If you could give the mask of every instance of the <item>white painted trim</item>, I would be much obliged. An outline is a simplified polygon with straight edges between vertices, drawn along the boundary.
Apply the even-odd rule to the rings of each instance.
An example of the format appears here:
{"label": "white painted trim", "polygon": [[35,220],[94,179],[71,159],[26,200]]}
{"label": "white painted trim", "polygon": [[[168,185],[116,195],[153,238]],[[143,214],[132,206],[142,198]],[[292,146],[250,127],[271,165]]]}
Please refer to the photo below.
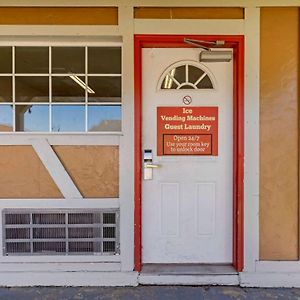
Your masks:
{"label": "white painted trim", "polygon": [[79,133],[75,134],[51,133],[44,134],[20,133],[15,132],[13,133],[0,133],[0,145],[31,145],[33,138],[37,139],[41,139],[46,138],[50,145],[92,145],[119,145],[120,139],[121,134],[112,135],[102,134]]}
{"label": "white painted trim", "polygon": [[145,285],[234,285],[240,285],[244,287],[300,287],[300,274],[286,273],[279,274],[269,273],[260,274],[254,273],[240,273],[240,275],[228,275],[182,276],[178,275],[174,276],[139,275],[135,272],[106,272],[94,271],[90,272],[82,271],[40,271],[24,272],[1,270],[0,275],[0,286],[14,287],[21,286],[110,286],[137,286],[138,284]]}
{"label": "white painted trim", "polygon": [[71,178],[67,172],[57,156],[52,148],[49,144],[46,138],[42,139],[32,139],[32,145],[37,154],[49,173],[59,189],[64,197],[74,199],[82,198],[82,196]]}
{"label": "white painted trim", "polygon": [[299,0],[288,0],[282,1],[281,5],[278,0],[228,0],[224,1],[216,0],[201,0],[201,5],[199,0],[184,0],[186,1],[178,0],[163,0],[165,1],[157,0],[132,0],[133,5],[138,7],[139,6],[167,7],[248,7],[271,6],[300,6]]}
{"label": "white painted trim", "polygon": [[240,273],[240,285],[243,287],[277,287],[275,288],[283,287],[290,288],[295,287],[299,288],[300,286],[300,274],[298,273],[272,273],[274,272],[266,273],[250,273],[242,272],[244,273]]}
{"label": "white painted trim", "polygon": [[77,209],[83,208],[87,209],[112,208],[120,208],[120,202],[118,198],[93,198],[75,199],[71,198],[67,199],[49,199],[45,198],[37,199],[25,199],[27,198],[22,199],[18,198],[19,199],[6,199],[0,198],[0,209],[9,208],[34,208],[38,209],[45,208],[50,208],[54,209],[67,208]]}
{"label": "white painted trim", "polygon": [[[113,0],[84,0],[84,6],[114,6],[116,7],[129,6],[140,7],[138,6],[161,7],[167,6],[174,7],[249,7],[272,6],[299,6],[299,0],[287,0],[283,1],[277,0],[226,0],[225,2],[221,0],[201,0],[201,2],[198,0],[163,0],[165,1],[157,0],[129,0],[125,1]],[[66,1],[56,0],[49,0],[45,1],[41,0],[9,0],[9,6],[53,6],[62,7],[67,6],[82,7],[82,0],[70,0]],[[0,6],[8,6],[7,0],[0,0]]]}
{"label": "white painted trim", "polygon": [[[78,6],[82,8],[83,4],[82,0],[72,0],[68,1],[54,0],[45,0],[47,1],[39,0],[9,0],[9,6],[39,6],[37,7],[50,6],[60,7],[69,6]],[[118,7],[116,6],[120,5],[120,1],[118,0],[86,0],[84,1],[84,5],[85,7],[92,6],[113,6]],[[7,0],[0,0],[0,6],[8,6]]]}
{"label": "white painted trim", "polygon": [[83,26],[75,25],[17,25],[0,25],[0,34],[2,38],[7,36],[9,38],[12,36],[28,35],[35,36],[69,36],[86,37],[88,36],[93,37],[101,35],[104,36],[116,36],[120,35],[119,31],[119,27],[115,25],[114,26],[100,25],[85,25]]}
{"label": "white painted trim", "polygon": [[1,263],[1,272],[43,272],[47,271],[52,272],[97,272],[101,271],[112,272],[116,272],[120,271],[120,263],[116,262],[112,263],[113,262],[96,262],[74,263],[57,263],[59,262],[53,263],[34,263],[30,262],[28,263]]}
{"label": "white painted trim", "polygon": [[[85,0],[84,3],[85,8],[90,6],[95,7],[99,6],[100,7],[110,6],[119,7],[125,6],[130,7],[130,6],[137,7],[184,7],[259,7],[268,6],[272,7],[285,6],[300,6],[299,0],[289,0],[281,1],[281,3],[277,0],[228,0],[224,1],[216,0],[201,0],[201,4],[198,0],[163,0],[165,1],[157,0],[129,0],[125,1],[111,0]],[[8,5],[8,0],[0,0],[0,6],[23,6],[34,7],[36,6],[41,7],[46,6],[63,7],[65,6],[70,7],[82,7],[83,5],[82,0],[43,0],[10,0]]]}
{"label": "white painted trim", "polygon": [[271,7],[276,7],[280,6],[284,7],[291,6],[300,6],[300,4],[299,0],[289,0],[281,1],[281,3],[280,4],[278,0],[252,0],[254,6],[259,7],[264,7],[262,6]]}
{"label": "white painted trim", "polygon": [[300,275],[300,261],[257,261],[255,265],[256,267],[256,272],[263,273],[263,272],[267,272],[282,273],[280,272],[299,273]]}
{"label": "white painted trim", "polygon": [[[85,264],[94,263],[121,263],[121,255],[110,255],[106,254],[96,255],[38,255],[14,255],[4,256],[1,250],[0,255],[0,273],[2,270],[2,263],[13,263],[20,264],[20,268],[24,267],[24,272],[27,270],[24,265],[24,263],[39,263],[42,265],[49,263],[53,264],[58,263],[65,263],[66,269],[67,269],[69,263],[81,263]],[[12,204],[8,201],[6,203],[0,202],[1,207],[0,208],[1,211],[0,216],[0,224],[3,224],[2,216],[2,209],[9,209],[14,208],[18,209],[27,208],[39,209],[41,208],[56,209],[58,210],[66,208],[70,209],[76,209],[78,208],[95,210],[102,207],[97,207],[101,201],[78,200],[73,200],[67,201],[64,200],[56,201],[57,205],[48,201],[43,200],[34,204],[33,200],[26,206],[26,200],[24,201],[19,200],[19,205],[14,205],[14,201]],[[3,233],[0,229],[0,249],[3,249]],[[76,203],[73,206],[73,201]],[[62,203],[60,205],[57,203]],[[111,206],[107,208],[112,208]],[[50,266],[49,270],[52,268]]]}
{"label": "white painted trim", "polygon": [[138,278],[139,284],[144,285],[239,285],[239,279],[238,275],[150,275],[140,274]]}
{"label": "white painted trim", "polygon": [[[157,7],[210,7],[229,7],[244,6],[245,2],[246,1],[232,0],[221,1],[215,0],[201,0],[201,5],[199,0],[166,0],[162,1],[158,0],[132,0],[133,5],[137,7],[141,6],[146,7],[152,7],[150,6]],[[249,4],[254,0],[247,0],[247,5],[251,5]]]}
{"label": "white painted trim", "polygon": [[123,136],[120,137],[120,157],[119,155],[120,163],[120,238],[121,268],[122,271],[132,271],[134,268],[134,100],[134,50],[133,27],[133,8],[129,6],[130,7],[123,7],[119,9],[119,22],[121,29],[120,29],[123,36],[122,59],[122,72],[124,75],[122,78],[122,86],[125,87],[122,91],[122,99],[123,103],[122,108],[122,122]]}
{"label": "white painted trim", "polygon": [[134,19],[134,26],[135,34],[214,34],[223,35],[221,34],[239,35],[244,33],[244,20],[182,20],[174,19],[170,20],[162,19]]}
{"label": "white painted trim", "polygon": [[[45,35],[41,36],[33,35],[27,32],[27,27],[18,25],[18,35],[12,36],[0,36],[0,45],[7,46],[68,46],[72,45],[85,46],[122,46],[122,40],[121,36],[91,36],[87,35],[78,37],[77,35],[53,36]],[[11,26],[13,29],[13,25],[7,25],[8,30]],[[35,25],[34,30],[38,29]],[[5,25],[1,25],[0,29]]]}
{"label": "white painted trim", "polygon": [[65,256],[61,255],[38,255],[34,256],[30,255],[26,256],[24,255],[22,256],[0,256],[0,269],[2,272],[2,264],[10,264],[14,263],[17,264],[21,264],[21,266],[26,263],[30,264],[37,263],[42,265],[45,264],[61,264],[65,263],[66,265],[72,263],[77,264],[84,263],[82,264],[97,263],[120,263],[121,261],[119,255],[74,255]]}
{"label": "white painted trim", "polygon": [[137,286],[137,272],[50,272],[44,271],[46,272],[0,272],[0,286],[12,287],[37,286]]}
{"label": "white painted trim", "polygon": [[260,93],[259,88],[260,84],[259,80],[260,72],[260,31],[259,27],[260,21],[260,8],[247,8],[245,11],[245,123],[245,150],[244,197],[244,241],[245,265],[244,270],[252,273],[255,269],[255,261],[258,260],[259,252],[259,135],[260,137],[259,120],[260,116],[259,111],[259,105]]}

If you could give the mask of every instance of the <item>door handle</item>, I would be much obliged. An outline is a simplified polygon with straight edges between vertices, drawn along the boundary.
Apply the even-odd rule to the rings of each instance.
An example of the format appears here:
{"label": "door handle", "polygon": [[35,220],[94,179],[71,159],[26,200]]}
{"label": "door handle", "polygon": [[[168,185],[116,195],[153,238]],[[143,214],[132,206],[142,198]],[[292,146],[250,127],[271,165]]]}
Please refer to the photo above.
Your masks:
{"label": "door handle", "polygon": [[157,168],[161,168],[161,165],[155,164],[145,164],[144,168],[145,167],[146,168],[153,169]]}
{"label": "door handle", "polygon": [[143,163],[143,170],[144,180],[152,180],[153,178],[153,169],[157,169],[161,167],[161,165],[157,164],[153,164],[153,157],[152,150],[150,149],[146,149],[144,150]]}

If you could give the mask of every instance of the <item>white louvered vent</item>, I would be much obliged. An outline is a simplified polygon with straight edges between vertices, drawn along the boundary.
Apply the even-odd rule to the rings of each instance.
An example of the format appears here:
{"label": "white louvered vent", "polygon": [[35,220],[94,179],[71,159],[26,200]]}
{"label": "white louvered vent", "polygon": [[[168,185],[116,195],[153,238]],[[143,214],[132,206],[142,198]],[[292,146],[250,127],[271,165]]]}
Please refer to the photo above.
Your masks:
{"label": "white louvered vent", "polygon": [[3,219],[4,255],[105,255],[115,255],[119,254],[119,213],[117,210],[107,209],[89,211],[85,210],[21,210],[3,210]]}

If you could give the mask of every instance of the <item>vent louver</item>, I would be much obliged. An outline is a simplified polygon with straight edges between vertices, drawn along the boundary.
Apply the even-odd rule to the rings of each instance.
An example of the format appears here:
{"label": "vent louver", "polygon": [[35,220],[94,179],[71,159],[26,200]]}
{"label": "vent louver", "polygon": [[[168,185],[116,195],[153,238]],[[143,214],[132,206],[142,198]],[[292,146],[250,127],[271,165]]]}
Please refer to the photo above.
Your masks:
{"label": "vent louver", "polygon": [[51,210],[12,210],[3,210],[3,219],[4,255],[115,255],[119,254],[119,213],[117,210],[107,209],[88,211],[84,210],[61,210],[57,211]]}

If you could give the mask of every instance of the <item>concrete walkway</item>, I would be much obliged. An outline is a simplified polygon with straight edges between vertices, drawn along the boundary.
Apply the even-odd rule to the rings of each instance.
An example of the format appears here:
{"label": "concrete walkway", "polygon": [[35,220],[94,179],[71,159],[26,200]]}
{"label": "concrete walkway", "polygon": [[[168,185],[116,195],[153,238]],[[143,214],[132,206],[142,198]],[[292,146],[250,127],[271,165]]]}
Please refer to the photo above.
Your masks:
{"label": "concrete walkway", "polygon": [[170,300],[174,299],[191,300],[204,300],[254,299],[274,299],[293,300],[300,299],[300,289],[265,289],[230,287],[195,287],[173,286],[140,286],[138,287],[129,287],[123,288],[119,287],[113,288],[109,287],[89,288],[83,288],[69,287],[64,288],[58,287],[20,288],[0,288],[0,300],[70,300],[68,299],[81,300],[85,299],[92,300],[149,300]]}

